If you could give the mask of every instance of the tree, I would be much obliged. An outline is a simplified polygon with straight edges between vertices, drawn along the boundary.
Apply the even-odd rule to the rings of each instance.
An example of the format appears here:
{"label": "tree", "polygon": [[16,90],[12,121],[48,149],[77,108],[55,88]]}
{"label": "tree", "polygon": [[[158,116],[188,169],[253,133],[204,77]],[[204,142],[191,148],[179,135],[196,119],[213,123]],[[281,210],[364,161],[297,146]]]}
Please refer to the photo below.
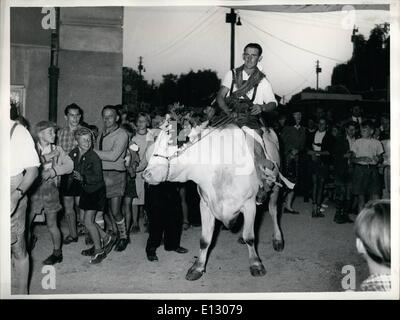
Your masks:
{"label": "tree", "polygon": [[353,53],[352,57],[347,63],[338,65],[333,70],[331,81],[332,85],[343,85],[352,92],[363,92],[371,90],[387,90],[390,68],[390,39],[389,34],[390,28],[388,22],[380,25],[376,25],[374,29],[372,29],[368,41],[361,35],[357,35],[353,37]]}
{"label": "tree", "polygon": [[204,107],[208,105],[211,101],[220,87],[220,81],[214,71],[207,69],[209,70],[199,70],[196,72],[191,71],[187,74],[183,74],[179,77],[178,82],[179,101],[185,105],[196,108],[200,107]]}
{"label": "tree", "polygon": [[169,105],[175,102],[179,101],[178,90],[178,76],[174,74],[165,74],[167,75],[163,75],[163,80],[158,89],[159,91],[160,101],[160,105],[165,106]]}
{"label": "tree", "polygon": [[155,109],[164,109],[169,105],[178,102],[186,106],[195,108],[207,106],[214,98],[220,86],[221,81],[217,76],[216,72],[208,69],[188,72],[179,76],[171,73],[162,76],[162,81],[157,87],[154,83],[154,81],[150,84],[136,71],[128,67],[123,67],[123,104],[128,106],[128,110],[134,111],[138,111],[140,105],[146,105],[148,110],[144,110],[150,112]]}

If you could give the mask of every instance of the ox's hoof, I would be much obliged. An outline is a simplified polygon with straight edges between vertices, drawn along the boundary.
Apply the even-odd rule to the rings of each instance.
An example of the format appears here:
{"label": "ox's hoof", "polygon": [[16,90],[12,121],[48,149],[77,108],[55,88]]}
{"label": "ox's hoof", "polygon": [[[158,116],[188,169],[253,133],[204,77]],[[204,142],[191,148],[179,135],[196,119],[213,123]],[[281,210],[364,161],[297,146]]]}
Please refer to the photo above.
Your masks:
{"label": "ox's hoof", "polygon": [[197,280],[202,277],[202,276],[205,271],[199,271],[195,269],[191,270],[191,268],[187,273],[185,278],[186,280],[193,281]]}
{"label": "ox's hoof", "polygon": [[279,252],[283,251],[284,247],[284,241],[282,240],[278,240],[274,239],[272,240],[273,248],[274,250],[278,252]]}
{"label": "ox's hoof", "polygon": [[261,263],[260,265],[256,265],[250,266],[250,271],[252,276],[256,277],[263,276],[266,274],[266,271],[263,265]]}

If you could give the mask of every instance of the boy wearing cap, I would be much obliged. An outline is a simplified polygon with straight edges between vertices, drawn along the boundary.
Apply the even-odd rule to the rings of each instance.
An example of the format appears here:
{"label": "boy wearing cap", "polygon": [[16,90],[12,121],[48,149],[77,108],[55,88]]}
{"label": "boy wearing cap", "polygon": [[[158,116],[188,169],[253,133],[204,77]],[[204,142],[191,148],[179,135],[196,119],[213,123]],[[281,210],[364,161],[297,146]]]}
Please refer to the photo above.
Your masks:
{"label": "boy wearing cap", "polygon": [[37,140],[37,150],[41,164],[39,178],[35,181],[36,186],[31,197],[31,215],[30,222],[32,223],[36,215],[44,212],[46,217],[46,223],[52,238],[53,246],[53,253],[42,262],[46,265],[53,265],[62,261],[61,240],[61,233],[57,223],[57,214],[61,208],[59,197],[58,187],[59,181],[58,177],[62,175],[71,173],[73,169],[73,161],[61,147],[55,145],[56,131],[57,127],[55,123],[48,121],[41,121],[36,126],[35,132]]}

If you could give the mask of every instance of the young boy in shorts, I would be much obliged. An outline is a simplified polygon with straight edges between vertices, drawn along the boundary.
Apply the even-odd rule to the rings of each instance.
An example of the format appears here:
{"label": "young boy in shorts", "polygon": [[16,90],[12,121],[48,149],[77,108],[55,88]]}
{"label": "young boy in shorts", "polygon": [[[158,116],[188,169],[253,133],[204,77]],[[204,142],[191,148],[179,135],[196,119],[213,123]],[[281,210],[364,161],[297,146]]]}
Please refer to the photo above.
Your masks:
{"label": "young boy in shorts", "polygon": [[370,201],[359,214],[356,220],[355,227],[357,251],[362,255],[368,264],[370,276],[361,283],[361,291],[391,291],[391,258],[390,215],[390,200],[377,200],[375,201]]}
{"label": "young boy in shorts", "polygon": [[372,138],[374,130],[372,122],[367,120],[361,123],[361,137],[355,141],[351,147],[351,149],[353,156],[352,162],[354,163],[353,182],[353,193],[358,196],[358,212],[360,212],[364,206],[365,202],[365,197],[369,196],[371,200],[378,200],[381,192],[381,184],[379,174],[378,165],[382,159],[382,155],[384,152],[383,147],[381,142]]}
{"label": "young boy in shorts", "polygon": [[102,162],[99,157],[92,149],[94,139],[93,134],[90,129],[83,127],[75,130],[75,139],[79,145],[70,152],[77,160],[77,164],[74,169],[73,175],[81,184],[81,190],[79,204],[79,208],[84,211],[84,224],[89,233],[92,240],[93,240],[94,246],[82,251],[82,255],[93,257],[89,260],[91,264],[98,264],[105,258],[110,251],[115,240],[111,235],[106,234],[102,228],[95,222],[96,215],[98,211],[102,211],[104,207],[106,199],[106,190],[103,177]]}
{"label": "young boy in shorts", "polygon": [[54,144],[56,136],[56,124],[49,121],[41,121],[36,125],[35,132],[38,140],[37,147],[37,151],[39,155],[41,164],[40,170],[41,174],[36,181],[36,187],[31,197],[31,217],[29,222],[32,223],[36,215],[44,212],[46,217],[46,223],[52,238],[53,246],[53,253],[42,263],[46,265],[53,265],[63,261],[61,246],[62,239],[60,230],[57,223],[57,215],[61,208],[58,189],[59,181],[59,176],[71,173],[73,169],[73,161],[61,147]]}

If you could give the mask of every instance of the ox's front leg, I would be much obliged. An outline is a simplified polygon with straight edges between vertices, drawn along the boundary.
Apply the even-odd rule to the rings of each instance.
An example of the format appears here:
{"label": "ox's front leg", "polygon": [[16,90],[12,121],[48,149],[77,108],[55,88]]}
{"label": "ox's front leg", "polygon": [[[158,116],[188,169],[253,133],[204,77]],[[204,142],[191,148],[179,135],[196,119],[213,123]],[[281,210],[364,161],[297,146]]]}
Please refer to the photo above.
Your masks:
{"label": "ox's front leg", "polygon": [[205,267],[207,258],[208,249],[211,243],[215,224],[215,218],[206,204],[202,199],[200,202],[201,219],[202,225],[202,233],[200,241],[200,250],[199,257],[188,271],[186,275],[186,279],[191,281],[199,279],[205,271]]}
{"label": "ox's front leg", "polygon": [[284,242],[283,238],[278,221],[278,212],[277,205],[280,189],[280,187],[275,185],[273,188],[270,198],[269,205],[269,212],[271,216],[273,224],[274,232],[272,241],[274,250],[279,252],[284,250]]}
{"label": "ox's front leg", "polygon": [[243,210],[244,221],[243,232],[243,238],[248,247],[249,255],[250,271],[252,276],[262,276],[266,274],[266,271],[263,265],[256,252],[255,247],[254,226],[256,210],[256,205],[254,199],[252,200],[248,200],[245,204]]}

